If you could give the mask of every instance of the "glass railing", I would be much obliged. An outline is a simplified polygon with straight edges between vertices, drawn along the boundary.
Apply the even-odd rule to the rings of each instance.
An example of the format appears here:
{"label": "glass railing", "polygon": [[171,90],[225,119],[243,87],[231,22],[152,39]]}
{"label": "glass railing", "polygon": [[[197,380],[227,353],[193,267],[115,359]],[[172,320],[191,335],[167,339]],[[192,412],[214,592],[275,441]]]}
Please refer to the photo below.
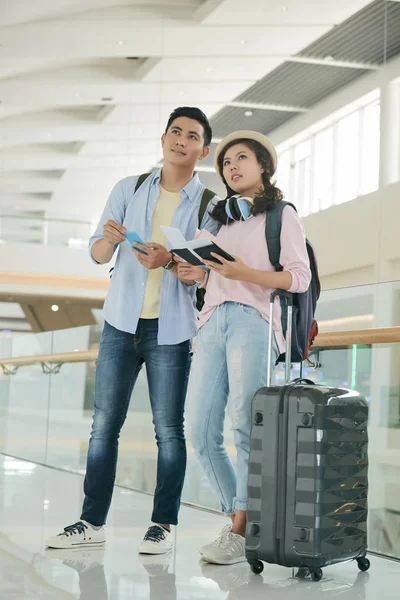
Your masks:
{"label": "glass railing", "polygon": [[41,216],[12,214],[0,214],[0,243],[26,243],[44,245],[66,246],[72,248],[87,248],[88,241],[94,230],[94,224],[88,221],[84,221],[68,219],[46,218]]}
{"label": "glass railing", "polygon": [[[318,370],[309,364],[303,364],[303,375],[319,383],[356,389],[365,395],[370,405],[370,447],[369,550],[400,558],[400,330],[396,311],[399,283],[327,292],[323,294],[319,309],[322,332],[317,340],[318,352],[311,359],[320,364]],[[94,402],[95,361],[102,327],[95,326],[0,339],[0,452],[30,461],[84,474]],[[129,412],[120,439],[116,484],[149,493],[154,491],[156,472],[156,450],[146,378],[143,368],[132,396]],[[214,510],[219,509],[215,496],[194,455],[190,443],[190,431],[186,430],[188,449],[188,465],[183,497],[184,502]],[[229,455],[235,463],[235,448],[228,418],[225,433],[225,440]],[[275,372],[275,383],[282,384],[284,377],[283,369],[278,367]],[[299,366],[294,366],[292,376],[299,376]],[[377,310],[383,298],[387,304]],[[388,341],[388,327],[393,333]],[[342,324],[342,334],[336,322]],[[350,337],[346,329],[353,330]]]}

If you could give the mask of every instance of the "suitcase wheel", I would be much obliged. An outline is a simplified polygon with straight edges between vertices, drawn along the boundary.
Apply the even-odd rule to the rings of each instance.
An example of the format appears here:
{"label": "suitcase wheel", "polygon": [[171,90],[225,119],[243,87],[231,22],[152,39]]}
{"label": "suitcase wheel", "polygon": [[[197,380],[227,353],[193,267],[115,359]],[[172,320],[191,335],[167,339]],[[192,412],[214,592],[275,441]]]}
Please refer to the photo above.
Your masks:
{"label": "suitcase wheel", "polygon": [[364,572],[369,570],[370,566],[370,562],[368,558],[364,557],[362,557],[357,559],[358,567],[360,570]]}
{"label": "suitcase wheel", "polygon": [[323,572],[321,568],[318,568],[311,571],[311,577],[312,581],[317,582],[321,580],[323,575]]}
{"label": "suitcase wheel", "polygon": [[249,562],[250,567],[252,572],[257,575],[261,574],[264,569],[264,566],[262,562],[260,561],[257,561],[253,562]]}

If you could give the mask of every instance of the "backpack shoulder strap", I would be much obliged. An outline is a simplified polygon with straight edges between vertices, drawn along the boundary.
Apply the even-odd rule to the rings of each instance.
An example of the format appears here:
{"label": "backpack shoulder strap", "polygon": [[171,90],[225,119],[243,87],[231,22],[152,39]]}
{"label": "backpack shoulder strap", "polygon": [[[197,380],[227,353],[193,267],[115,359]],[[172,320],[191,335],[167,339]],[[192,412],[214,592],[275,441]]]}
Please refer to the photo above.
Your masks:
{"label": "backpack shoulder strap", "polygon": [[283,210],[287,205],[291,206],[296,211],[296,207],[291,203],[281,200],[276,205],[273,209],[267,212],[266,219],[266,227],[265,231],[266,239],[270,261],[276,271],[282,271],[283,269],[279,262],[281,250],[280,240],[282,223],[282,214]]}
{"label": "backpack shoulder strap", "polygon": [[141,174],[138,179],[135,188],[135,194],[137,191],[144,182],[151,174],[152,173],[144,173],[146,174]]}
{"label": "backpack shoulder strap", "polygon": [[199,229],[205,213],[205,212],[210,201],[216,196],[215,192],[205,187],[202,197],[198,215],[198,219]]}

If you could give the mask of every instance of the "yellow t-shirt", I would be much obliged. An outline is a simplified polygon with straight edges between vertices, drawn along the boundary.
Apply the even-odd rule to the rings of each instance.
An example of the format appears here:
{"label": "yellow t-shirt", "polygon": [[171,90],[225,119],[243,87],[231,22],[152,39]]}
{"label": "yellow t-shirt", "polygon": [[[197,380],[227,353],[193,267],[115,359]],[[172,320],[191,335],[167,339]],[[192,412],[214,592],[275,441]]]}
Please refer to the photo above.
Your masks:
{"label": "yellow t-shirt", "polygon": [[[160,184],[160,195],[153,214],[151,241],[167,246],[167,239],[160,227],[162,225],[167,226],[171,226],[174,214],[182,199],[180,193],[169,192],[163,189]],[[149,270],[147,284],[140,318],[147,319],[159,318],[161,284],[163,275],[163,268]]]}

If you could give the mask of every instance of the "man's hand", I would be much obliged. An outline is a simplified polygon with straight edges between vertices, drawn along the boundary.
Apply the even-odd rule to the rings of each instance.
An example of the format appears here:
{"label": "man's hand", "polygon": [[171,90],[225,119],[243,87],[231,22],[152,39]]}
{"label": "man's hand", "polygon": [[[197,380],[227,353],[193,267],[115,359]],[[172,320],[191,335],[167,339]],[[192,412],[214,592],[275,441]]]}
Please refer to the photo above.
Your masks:
{"label": "man's hand", "polygon": [[207,267],[211,270],[215,272],[228,279],[242,281],[246,281],[249,276],[251,269],[245,265],[241,259],[233,255],[234,262],[225,259],[219,255],[215,253],[210,253],[223,264],[216,263],[212,261],[204,261]]}
{"label": "man's hand", "polygon": [[188,284],[192,284],[197,281],[202,281],[206,272],[202,268],[198,266],[194,266],[187,262],[181,262],[181,261],[177,263],[177,276],[183,283]]}
{"label": "man's hand", "polygon": [[126,228],[112,220],[108,220],[103,229],[103,235],[104,237],[94,242],[91,252],[94,260],[99,264],[104,264],[109,262],[113,255],[115,246],[120,243],[124,242],[126,238],[125,238],[124,234],[127,230]]}
{"label": "man's hand", "polygon": [[128,230],[119,224],[112,220],[108,220],[104,226],[103,231],[104,238],[109,244],[113,246],[126,240],[124,233]]}
{"label": "man's hand", "polygon": [[146,268],[150,270],[155,269],[166,266],[172,257],[172,253],[170,252],[163,246],[154,242],[148,242],[144,247],[140,244],[135,242],[135,246],[146,252],[146,255],[136,250],[132,247],[133,252],[141,264]]}

